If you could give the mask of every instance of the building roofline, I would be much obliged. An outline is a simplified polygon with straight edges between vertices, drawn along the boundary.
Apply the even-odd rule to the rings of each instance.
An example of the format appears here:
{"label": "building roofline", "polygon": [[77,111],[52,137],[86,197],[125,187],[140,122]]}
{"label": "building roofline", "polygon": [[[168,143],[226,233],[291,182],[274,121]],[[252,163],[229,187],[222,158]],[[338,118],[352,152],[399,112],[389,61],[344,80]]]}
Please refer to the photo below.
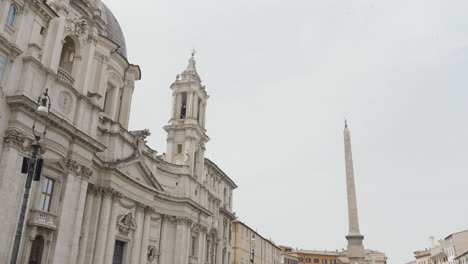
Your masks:
{"label": "building roofline", "polygon": [[468,251],[467,251],[462,254],[454,258],[456,259],[460,259],[461,257],[468,256]]}
{"label": "building roofline", "polygon": [[458,234],[466,232],[468,232],[468,230],[466,230],[457,232],[451,234],[444,238],[447,239],[452,236]]}
{"label": "building roofline", "polygon": [[218,170],[218,172],[224,176],[233,187],[235,190],[238,187],[232,179],[217,166],[216,163],[215,163],[209,159],[205,157],[205,161],[206,161],[211,165],[217,170]]}
{"label": "building roofline", "polygon": [[269,239],[267,239],[261,235],[256,231],[241,221],[237,219],[232,222],[234,223],[239,223],[243,225],[249,229],[253,232],[258,236],[262,238],[263,240],[267,241],[272,245],[279,250],[281,250],[281,248],[274,243],[274,242]]}

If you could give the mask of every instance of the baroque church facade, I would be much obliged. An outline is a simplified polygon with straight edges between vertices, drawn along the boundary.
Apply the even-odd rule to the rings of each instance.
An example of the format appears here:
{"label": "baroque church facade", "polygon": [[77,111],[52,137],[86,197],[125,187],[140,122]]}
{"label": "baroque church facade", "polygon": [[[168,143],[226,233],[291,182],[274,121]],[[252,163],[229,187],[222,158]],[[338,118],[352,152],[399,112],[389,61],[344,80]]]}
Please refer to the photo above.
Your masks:
{"label": "baroque church facade", "polygon": [[121,263],[202,264],[228,264],[231,260],[230,228],[235,216],[232,210],[233,191],[237,186],[216,164],[205,157],[205,145],[209,140],[205,127],[207,101],[209,97],[196,70],[196,62],[192,55],[186,68],[171,85],[173,106],[169,123],[163,128],[167,133],[167,148],[164,155],[160,155],[146,144],[146,139],[150,134],[148,130],[130,131],[128,127],[130,110],[135,84],[141,77],[140,67],[129,62],[123,33],[113,13],[99,0],[0,0],[0,197],[2,201],[0,219],[0,263],[9,263],[11,256],[26,178],[21,172],[23,158],[31,156],[32,128],[34,121],[39,132],[43,130],[46,120],[35,113],[37,97],[48,89],[52,104],[47,123],[47,134],[41,142],[44,162],[41,179],[32,185],[19,252],[18,263],[117,264]]}

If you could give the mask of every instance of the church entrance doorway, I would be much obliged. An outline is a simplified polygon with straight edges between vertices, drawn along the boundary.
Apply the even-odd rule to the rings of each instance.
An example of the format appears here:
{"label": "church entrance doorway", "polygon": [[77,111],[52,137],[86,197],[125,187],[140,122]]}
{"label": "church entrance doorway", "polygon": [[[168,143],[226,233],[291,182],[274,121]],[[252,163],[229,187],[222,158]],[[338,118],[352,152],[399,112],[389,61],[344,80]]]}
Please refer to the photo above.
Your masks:
{"label": "church entrance doorway", "polygon": [[116,240],[114,249],[113,264],[123,264],[124,250],[125,246],[125,242],[117,240]]}

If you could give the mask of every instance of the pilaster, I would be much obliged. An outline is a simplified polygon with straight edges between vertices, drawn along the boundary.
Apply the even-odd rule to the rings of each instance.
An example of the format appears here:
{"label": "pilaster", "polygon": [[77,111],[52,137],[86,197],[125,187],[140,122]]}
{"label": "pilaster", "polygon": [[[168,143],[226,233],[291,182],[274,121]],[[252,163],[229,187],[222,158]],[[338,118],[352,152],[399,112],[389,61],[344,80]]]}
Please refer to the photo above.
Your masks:
{"label": "pilaster", "polygon": [[122,194],[118,192],[114,191],[112,193],[112,202],[110,219],[109,224],[109,228],[107,236],[107,240],[105,253],[104,260],[104,264],[112,264],[114,247],[115,246],[115,242],[116,226],[119,209],[118,207],[120,199],[122,198]]}
{"label": "pilaster", "polygon": [[100,213],[99,218],[99,223],[98,225],[96,241],[94,253],[93,264],[100,264],[104,263],[104,259],[107,239],[108,237],[109,226],[111,210],[112,198],[112,189],[103,189],[103,193],[102,204]]}
{"label": "pilaster", "polygon": [[137,227],[133,234],[132,242],[131,259],[130,263],[140,263],[141,246],[143,230],[143,218],[145,206],[143,204],[137,203],[136,206],[136,215],[135,220]]}
{"label": "pilaster", "polygon": [[83,220],[82,229],[81,233],[82,237],[80,243],[78,253],[77,264],[85,264],[86,248],[88,243],[89,231],[91,227],[91,216],[93,207],[95,200],[95,195],[97,191],[94,185],[88,185],[88,188],[86,200],[84,213]]}
{"label": "pilaster", "polygon": [[184,264],[188,263],[189,249],[189,239],[190,233],[187,224],[187,219],[182,217],[177,217],[176,219],[177,223],[176,230],[176,250],[177,254],[175,256],[175,264]]}

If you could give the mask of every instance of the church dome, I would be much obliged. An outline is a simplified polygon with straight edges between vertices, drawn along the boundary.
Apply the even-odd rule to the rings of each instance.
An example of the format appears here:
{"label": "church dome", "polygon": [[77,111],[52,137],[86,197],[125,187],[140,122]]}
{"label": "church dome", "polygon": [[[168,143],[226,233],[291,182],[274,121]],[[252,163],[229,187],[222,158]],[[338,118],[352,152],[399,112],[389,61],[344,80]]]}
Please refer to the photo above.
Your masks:
{"label": "church dome", "polygon": [[118,50],[117,50],[120,54],[126,58],[127,58],[127,52],[125,38],[119,23],[113,14],[108,7],[104,4],[102,4],[102,10],[101,14],[102,18],[106,23],[107,24],[106,29],[103,35],[120,46]]}

